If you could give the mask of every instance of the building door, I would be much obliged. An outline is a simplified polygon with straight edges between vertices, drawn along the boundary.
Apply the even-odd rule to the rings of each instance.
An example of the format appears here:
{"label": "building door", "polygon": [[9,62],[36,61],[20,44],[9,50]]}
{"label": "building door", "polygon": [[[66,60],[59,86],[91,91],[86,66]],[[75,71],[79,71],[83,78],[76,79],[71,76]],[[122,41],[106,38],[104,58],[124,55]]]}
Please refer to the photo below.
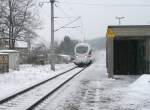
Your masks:
{"label": "building door", "polygon": [[119,40],[115,40],[114,43],[114,74],[125,74],[123,75],[132,74],[137,74],[137,40],[125,40],[117,39]]}
{"label": "building door", "polygon": [[137,45],[138,43],[137,48],[137,73],[142,74],[146,73],[146,40],[138,40],[137,43],[138,41]]}

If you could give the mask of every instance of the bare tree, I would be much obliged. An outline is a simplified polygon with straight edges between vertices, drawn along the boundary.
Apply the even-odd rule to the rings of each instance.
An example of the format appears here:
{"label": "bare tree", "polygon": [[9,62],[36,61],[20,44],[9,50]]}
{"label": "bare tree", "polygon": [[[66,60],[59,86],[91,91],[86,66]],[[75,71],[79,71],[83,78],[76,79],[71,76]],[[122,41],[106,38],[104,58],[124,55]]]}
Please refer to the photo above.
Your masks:
{"label": "bare tree", "polygon": [[33,0],[0,0],[0,28],[8,39],[9,39],[9,47],[10,49],[14,49],[15,48],[15,44],[16,40],[24,40],[28,37],[32,38],[33,37],[37,36],[35,32],[34,31],[37,26],[39,26],[40,22],[36,19],[35,14],[32,9],[33,9],[34,5]]}

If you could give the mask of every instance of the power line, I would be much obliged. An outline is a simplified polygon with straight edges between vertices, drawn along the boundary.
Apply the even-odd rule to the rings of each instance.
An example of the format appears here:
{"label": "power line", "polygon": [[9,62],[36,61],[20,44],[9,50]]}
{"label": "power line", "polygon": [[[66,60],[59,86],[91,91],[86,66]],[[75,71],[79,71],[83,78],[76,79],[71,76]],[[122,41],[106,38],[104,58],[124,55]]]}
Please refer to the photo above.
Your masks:
{"label": "power line", "polygon": [[70,18],[70,15],[65,12],[64,9],[59,6],[55,4],[56,8],[60,10],[65,16],[69,16]]}
{"label": "power line", "polygon": [[60,19],[58,18],[63,19],[72,19],[77,17],[63,17],[59,16],[61,17],[53,17],[56,19]]}
{"label": "power line", "polygon": [[66,28],[78,28],[82,26],[73,26],[71,27],[63,27]]}
{"label": "power line", "polygon": [[57,18],[64,19],[68,19],[70,22],[72,18],[73,19],[78,18],[76,17],[71,16],[65,12],[63,8],[55,4],[56,8],[60,11],[66,16],[64,17],[54,17]]}
{"label": "power line", "polygon": [[61,27],[55,30],[55,32],[63,28],[64,28],[69,25],[75,22],[81,18],[82,17],[79,17],[74,20]]}
{"label": "power line", "polygon": [[[70,22],[65,25],[55,30],[55,32],[63,28],[72,28],[73,29],[81,27],[82,26],[77,26],[65,27],[73,23],[82,17],[77,16],[79,17],[73,17],[67,13],[65,12],[63,8],[55,4],[56,8],[60,10],[58,11],[60,11],[66,16],[68,17],[54,17],[57,18],[61,18],[59,19],[63,18],[67,18],[69,21]],[[71,19],[75,19],[76,20],[71,20]]]}
{"label": "power line", "polygon": [[[71,15],[65,12],[65,11],[61,5],[60,7],[59,1],[57,5],[55,5],[58,10],[59,8],[59,12],[60,10],[65,16],[69,16],[70,17],[55,17],[59,19],[60,18],[60,19],[63,18],[63,19],[68,18],[69,21],[72,22],[71,19],[74,19],[80,16],[75,13],[74,12],[72,8],[73,7],[69,8],[69,11],[71,11]],[[61,28],[65,29],[69,29],[67,28],[72,29],[79,29],[80,27],[81,31],[80,31],[82,35],[83,31],[83,24],[81,19],[83,18],[79,19],[81,21],[80,26],[74,26],[69,27],[67,26],[68,27],[65,26]],[[55,30],[55,32],[57,31],[59,30]],[[73,13],[73,18],[72,16]],[[67,6],[67,8],[68,8],[68,7]],[[74,17],[75,16],[77,17]],[[68,32],[68,31],[67,30],[67,32]]]}
{"label": "power line", "polygon": [[[80,26],[68,27],[62,27],[65,28],[80,28],[81,30],[81,34],[85,34],[86,33],[82,31],[84,31],[83,27],[83,23],[82,18],[78,20],[80,20]],[[64,10],[62,7],[58,6],[56,7],[60,9],[59,10],[65,14],[66,15],[68,15]],[[69,12],[70,11],[76,16],[80,16],[76,14],[72,8],[73,7],[69,8]],[[78,18],[76,17],[71,17],[74,18]],[[84,35],[83,35],[84,37],[86,36]],[[59,2],[58,1],[58,3],[59,3]]]}
{"label": "power line", "polygon": [[95,3],[91,3],[77,2],[72,2],[62,1],[64,2],[60,2],[58,3],[68,4],[77,5],[90,6],[94,6],[107,7],[150,7],[150,4],[107,4]]}

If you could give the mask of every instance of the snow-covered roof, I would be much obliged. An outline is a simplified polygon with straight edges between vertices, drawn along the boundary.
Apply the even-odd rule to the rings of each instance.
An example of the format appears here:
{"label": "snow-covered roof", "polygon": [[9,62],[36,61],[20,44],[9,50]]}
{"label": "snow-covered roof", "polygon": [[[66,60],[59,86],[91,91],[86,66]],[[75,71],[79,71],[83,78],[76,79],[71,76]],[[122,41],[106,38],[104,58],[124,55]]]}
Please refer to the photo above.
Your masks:
{"label": "snow-covered roof", "polygon": [[107,32],[111,32],[110,31],[114,32],[116,37],[140,37],[138,38],[143,37],[141,38],[145,37],[149,38],[150,36],[150,30],[149,32],[150,28],[150,25],[121,25],[117,26],[119,25],[113,25],[115,26],[111,25],[113,26],[108,26]]}
{"label": "snow-covered roof", "polygon": [[20,53],[18,51],[14,50],[0,50],[0,53]]}
{"label": "snow-covered roof", "polygon": [[23,41],[16,41],[15,47],[16,45],[16,47],[27,48],[27,42]]}
{"label": "snow-covered roof", "polygon": [[8,53],[0,53],[0,55],[8,55]]}
{"label": "snow-covered roof", "polygon": [[70,57],[70,55],[61,54],[57,54],[60,56],[65,57]]}

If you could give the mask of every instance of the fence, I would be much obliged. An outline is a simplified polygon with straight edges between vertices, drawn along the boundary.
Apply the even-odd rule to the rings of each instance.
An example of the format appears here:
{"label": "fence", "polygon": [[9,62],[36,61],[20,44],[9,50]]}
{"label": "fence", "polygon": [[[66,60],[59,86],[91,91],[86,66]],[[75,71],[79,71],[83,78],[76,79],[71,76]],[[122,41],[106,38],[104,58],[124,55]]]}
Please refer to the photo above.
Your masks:
{"label": "fence", "polygon": [[9,55],[4,53],[0,53],[0,73],[9,72]]}

